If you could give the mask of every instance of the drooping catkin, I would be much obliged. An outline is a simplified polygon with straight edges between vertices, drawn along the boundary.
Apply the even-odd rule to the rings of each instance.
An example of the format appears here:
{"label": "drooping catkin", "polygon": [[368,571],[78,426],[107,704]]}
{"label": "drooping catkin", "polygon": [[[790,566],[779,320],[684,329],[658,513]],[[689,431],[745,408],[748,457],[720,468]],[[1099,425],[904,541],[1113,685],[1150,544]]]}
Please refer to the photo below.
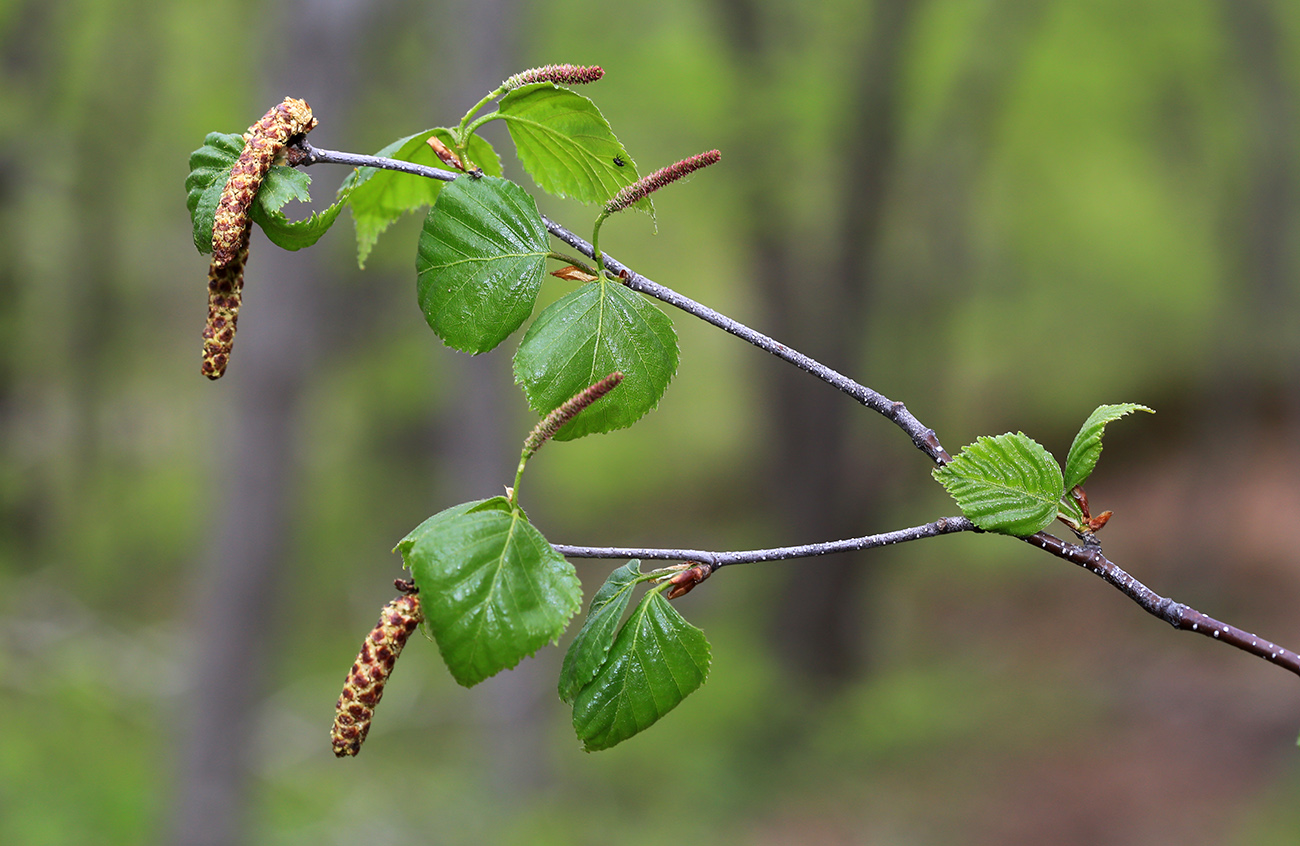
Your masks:
{"label": "drooping catkin", "polygon": [[379,622],[364,641],[359,654],[347,677],[336,707],[336,714],[331,733],[333,751],[337,757],[356,756],[366,738],[378,703],[397,659],[410,636],[423,620],[418,594],[410,593],[388,603],[381,613]]}
{"label": "drooping catkin", "polygon": [[292,137],[309,132],[317,123],[307,102],[292,98],[287,98],[268,112],[245,133],[245,146],[233,167],[215,211],[212,242],[212,259],[209,272],[209,309],[203,337],[202,374],[210,379],[219,379],[226,370],[233,343],[242,295],[243,273],[247,258],[251,226],[250,209],[263,179]]}

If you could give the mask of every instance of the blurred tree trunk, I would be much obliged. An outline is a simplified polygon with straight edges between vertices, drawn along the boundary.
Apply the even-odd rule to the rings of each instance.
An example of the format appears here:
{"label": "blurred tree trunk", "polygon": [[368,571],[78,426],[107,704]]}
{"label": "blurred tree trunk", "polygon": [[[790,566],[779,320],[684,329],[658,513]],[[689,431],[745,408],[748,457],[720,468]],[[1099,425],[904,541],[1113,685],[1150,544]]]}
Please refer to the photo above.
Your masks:
{"label": "blurred tree trunk", "polygon": [[[899,71],[919,4],[910,0],[879,0],[871,5],[870,28],[843,110],[851,117],[831,146],[839,158],[841,179],[837,207],[826,216],[837,232],[827,251],[811,255],[793,242],[781,207],[782,194],[760,177],[768,149],[738,143],[739,157],[753,187],[748,252],[752,256],[751,273],[764,303],[762,330],[849,375],[860,370],[888,184],[896,160]],[[772,443],[764,476],[770,483],[765,497],[782,529],[783,542],[807,542],[865,533],[873,528],[877,491],[850,437],[850,422],[864,411],[844,396],[791,367],[769,368],[764,407],[772,409]],[[868,570],[857,555],[843,555],[815,563],[814,578],[804,570],[794,571],[782,591],[774,623],[776,648],[791,669],[812,678],[832,682],[847,678],[862,664],[865,636],[861,603]],[[758,0],[718,0],[725,27],[755,106],[764,94],[757,81],[769,77],[763,3]],[[742,127],[743,136],[785,150],[779,127]],[[745,108],[744,114],[766,115],[769,109]]]}
{"label": "blurred tree trunk", "polygon": [[[842,153],[839,207],[832,221],[838,232],[822,265],[809,274],[804,267],[780,279],[765,274],[762,289],[777,336],[802,345],[809,354],[847,373],[860,371],[873,291],[878,283],[877,266],[888,186],[897,158],[899,79],[918,3],[913,0],[878,0],[872,5],[871,29],[848,103],[852,118],[835,148]],[[797,542],[863,534],[877,527],[881,488],[869,479],[882,468],[868,465],[853,446],[851,420],[866,412],[843,396],[793,368],[774,368],[769,386],[777,418],[778,439],[773,470],[773,500],[800,530]],[[791,574],[781,596],[774,640],[791,666],[824,681],[846,679],[863,665],[868,636],[862,604],[871,569],[858,553],[818,563],[814,579],[799,571]]]}
{"label": "blurred tree trunk", "polygon": [[1236,221],[1229,228],[1228,262],[1235,262],[1240,286],[1228,302],[1235,303],[1236,319],[1227,321],[1220,369],[1212,387],[1215,393],[1232,401],[1206,403],[1203,407],[1218,421],[1207,425],[1217,432],[1226,412],[1236,425],[1253,428],[1265,422],[1264,417],[1282,417],[1291,431],[1300,425],[1300,328],[1296,322],[1300,301],[1295,280],[1292,235],[1296,221],[1297,92],[1286,64],[1283,23],[1277,4],[1263,0],[1226,0],[1223,5],[1231,54],[1240,65],[1245,92],[1248,181]]}
{"label": "blurred tree trunk", "polygon": [[[230,399],[220,429],[232,435],[213,447],[218,470],[213,501],[213,534],[204,556],[196,603],[194,674],[171,823],[171,842],[185,846],[226,846],[247,842],[248,787],[256,761],[256,729],[269,671],[288,622],[273,611],[284,599],[297,466],[295,448],[302,425],[300,399],[323,348],[322,339],[343,315],[327,312],[319,291],[328,285],[329,273],[313,251],[285,254],[255,232],[246,279],[245,305],[229,373],[211,390]],[[266,108],[291,94],[316,105],[346,103],[351,54],[367,0],[300,0],[286,4],[277,37],[278,56],[267,64],[276,89],[262,92]],[[344,124],[336,104],[326,119]],[[198,327],[196,323],[195,379],[198,375]],[[249,116],[250,125],[264,108]]]}
{"label": "blurred tree trunk", "polygon": [[[1224,306],[1216,317],[1213,361],[1203,387],[1194,424],[1200,446],[1193,491],[1199,492],[1203,509],[1218,507],[1225,479],[1239,478],[1244,447],[1265,449],[1280,436],[1295,436],[1300,428],[1300,312],[1291,242],[1296,222],[1296,104],[1285,40],[1283,7],[1266,0],[1223,0],[1225,71],[1236,74],[1242,101],[1231,117],[1239,119],[1245,144],[1241,157],[1244,186],[1223,199],[1225,218],[1223,255],[1226,269]],[[1198,525],[1192,555],[1181,556],[1180,567],[1196,566],[1201,580],[1230,579],[1221,562],[1242,557],[1234,535]],[[1229,593],[1226,583],[1218,589]]]}
{"label": "blurred tree trunk", "polygon": [[908,155],[899,194],[919,203],[917,227],[925,239],[924,247],[908,257],[903,271],[915,274],[897,282],[914,290],[931,292],[922,307],[939,307],[943,301],[969,291],[975,269],[971,242],[971,216],[979,212],[972,204],[981,172],[994,148],[997,128],[1005,112],[1005,105],[1043,16],[1052,6],[1037,0],[1004,0],[986,5],[961,61],[961,73],[945,96],[944,108],[928,138]]}
{"label": "blurred tree trunk", "polygon": [[[800,254],[771,186],[755,178],[750,235],[753,275],[766,304],[763,329],[850,375],[859,375],[872,306],[879,294],[879,259],[884,219],[891,196],[920,197],[921,228],[931,237],[927,250],[908,266],[919,266],[918,295],[936,279],[969,277],[971,265],[967,236],[970,191],[991,148],[996,120],[1046,5],[1028,0],[1010,0],[989,4],[979,19],[959,76],[931,139],[905,159],[899,148],[899,81],[921,3],[880,0],[871,6],[870,28],[844,109],[851,116],[831,146],[842,175],[838,206],[830,215],[837,234],[829,251],[815,256]],[[796,541],[857,535],[877,528],[882,478],[890,468],[854,449],[853,416],[865,413],[837,393],[788,368],[776,368],[770,377],[768,406],[776,412],[768,497]],[[862,605],[871,569],[861,556],[848,555],[815,564],[815,579],[794,573],[782,593],[774,640],[792,669],[827,680],[843,678],[862,666],[869,637]],[[759,0],[718,0],[745,79],[764,79],[764,4]],[[758,174],[764,166],[761,151],[741,145],[744,168]],[[746,137],[779,140],[778,127],[749,127]],[[893,281],[906,285],[907,270]],[[757,106],[746,113],[767,114]]]}
{"label": "blurred tree trunk", "polygon": [[[441,417],[436,457],[450,468],[451,490],[445,492],[445,504],[503,494],[503,488],[512,478],[525,431],[516,425],[510,352],[518,338],[489,353],[471,357],[446,351],[440,359],[455,398]],[[463,694],[472,700],[471,710],[484,716],[482,745],[488,751],[486,776],[494,793],[501,797],[525,794],[541,787],[545,780],[545,736],[541,698],[553,689],[544,663],[535,657]],[[520,0],[456,0],[446,17],[458,22],[443,48],[448,59],[439,63],[436,83],[444,91],[437,106],[440,121],[454,122],[463,110],[519,69],[515,22],[524,14]],[[505,150],[497,138],[492,138],[495,147]],[[488,128],[500,136],[500,126]],[[439,344],[430,333],[429,343]]]}

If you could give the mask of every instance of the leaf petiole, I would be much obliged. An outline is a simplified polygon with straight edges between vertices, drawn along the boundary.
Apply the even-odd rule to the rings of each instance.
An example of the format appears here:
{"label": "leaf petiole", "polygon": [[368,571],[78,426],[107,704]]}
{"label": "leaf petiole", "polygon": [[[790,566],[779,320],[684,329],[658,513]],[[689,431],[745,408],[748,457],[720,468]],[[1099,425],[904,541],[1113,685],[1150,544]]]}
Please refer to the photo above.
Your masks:
{"label": "leaf petiole", "polygon": [[470,121],[478,111],[492,101],[503,95],[508,91],[503,84],[491,92],[469,109],[462,118],[458,127],[458,146],[464,146],[475,128],[486,120],[496,116],[492,115],[482,118],[470,126]]}
{"label": "leaf petiole", "polygon": [[607,208],[597,217],[593,225],[592,246],[592,256],[596,264],[596,275],[603,279],[605,270],[603,259],[603,253],[599,246],[599,234],[604,221],[612,214]]}

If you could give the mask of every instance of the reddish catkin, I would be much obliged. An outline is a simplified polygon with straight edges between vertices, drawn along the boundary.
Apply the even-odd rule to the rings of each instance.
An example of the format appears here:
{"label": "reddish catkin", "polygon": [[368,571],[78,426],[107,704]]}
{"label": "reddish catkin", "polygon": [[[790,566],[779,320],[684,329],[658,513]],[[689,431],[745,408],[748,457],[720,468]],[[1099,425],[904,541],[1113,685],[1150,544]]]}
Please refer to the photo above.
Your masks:
{"label": "reddish catkin", "polygon": [[570,64],[558,64],[529,69],[508,78],[501,86],[506,91],[513,90],[528,84],[547,81],[559,84],[588,84],[597,81],[603,77],[604,71],[600,66],[578,66]]}
{"label": "reddish catkin", "polygon": [[209,305],[207,321],[203,335],[202,374],[210,379],[219,379],[225,373],[233,343],[242,293],[244,266],[247,258],[251,225],[250,208],[263,179],[293,136],[309,132],[317,123],[307,102],[286,97],[283,102],[272,108],[244,134],[245,146],[233,167],[214,214],[211,263],[208,277]]}
{"label": "reddish catkin", "polygon": [[621,371],[615,371],[588,387],[553,410],[536,425],[525,442],[524,452],[528,457],[537,452],[540,446],[552,437],[579,413],[607,394],[623,381],[624,375]]}
{"label": "reddish catkin", "polygon": [[379,622],[364,641],[359,654],[347,677],[336,707],[336,715],[331,733],[333,751],[337,757],[356,756],[368,733],[374,713],[396,661],[409,637],[424,619],[417,594],[407,594],[388,603],[381,613]]}
{"label": "reddish catkin", "polygon": [[715,149],[685,159],[654,172],[632,184],[621,189],[615,196],[605,203],[605,213],[611,214],[624,209],[645,198],[650,194],[698,170],[719,162],[722,154]]}

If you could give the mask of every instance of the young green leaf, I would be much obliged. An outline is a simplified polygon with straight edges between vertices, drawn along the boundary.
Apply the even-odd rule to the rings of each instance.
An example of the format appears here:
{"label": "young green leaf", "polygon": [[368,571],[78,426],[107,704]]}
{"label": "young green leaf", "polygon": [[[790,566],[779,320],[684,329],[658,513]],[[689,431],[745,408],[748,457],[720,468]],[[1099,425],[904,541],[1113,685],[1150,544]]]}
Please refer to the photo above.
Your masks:
{"label": "young green leaf", "polygon": [[418,301],[430,327],[451,347],[475,354],[494,348],[518,328],[531,314],[545,274],[549,246],[548,235],[532,197],[508,179],[487,177],[458,179],[442,190],[425,221],[419,244],[416,267]]}
{"label": "young green leaf", "polygon": [[264,180],[257,193],[255,200],[254,211],[259,207],[265,212],[274,212],[280,210],[288,201],[310,202],[310,195],[309,191],[311,179],[307,172],[282,165],[273,165],[271,170],[277,172],[277,180]]}
{"label": "young green leaf", "polygon": [[[512,90],[500,102],[498,113],[506,121],[522,166],[544,190],[559,197],[571,197],[590,204],[603,203],[624,187],[639,180],[635,163],[613,133],[608,123],[592,101],[570,90],[543,81]],[[653,215],[653,209],[648,200],[634,206]]]}
{"label": "young green leaf", "polygon": [[515,664],[541,647],[557,639],[581,604],[581,588],[574,569],[504,496],[456,506],[427,520],[398,545],[419,589],[426,622],[453,677],[463,686],[471,686]]}
{"label": "young green leaf", "polygon": [[[442,181],[394,171],[363,167],[355,170],[344,182],[340,189],[340,197],[347,191],[351,192],[350,203],[356,231],[359,266],[364,267],[365,261],[379,236],[402,215],[434,204],[442,188],[447,184]],[[394,141],[375,155],[435,167],[446,169],[427,142],[430,137],[436,137],[449,147],[453,143],[450,129],[435,128]],[[502,176],[501,161],[489,142],[474,135],[468,145],[468,153],[472,163],[491,176]]]}
{"label": "young green leaf", "polygon": [[[332,226],[348,199],[347,193],[343,191],[333,205],[300,221],[289,221],[280,209],[291,200],[310,201],[308,190],[310,178],[306,172],[278,164],[270,169],[258,190],[250,216],[263,229],[269,240],[284,249],[296,250],[311,246]],[[243,137],[237,134],[209,133],[203,147],[190,155],[191,172],[186,180],[187,206],[191,214],[194,243],[201,253],[211,253],[214,214],[231,171],[244,146]]]}
{"label": "young green leaf", "polygon": [[1099,406],[1087,419],[1076,436],[1069,451],[1066,463],[1064,479],[1065,490],[1069,491],[1086,481],[1095,467],[1102,450],[1102,435],[1106,425],[1135,411],[1154,413],[1153,409],[1138,404],[1125,403],[1121,404]]}
{"label": "young green leaf", "polygon": [[955,499],[967,518],[984,530],[1019,536],[1029,536],[1045,528],[1056,516],[1059,501],[1064,492],[1061,469],[1047,450],[1024,434],[1017,432],[994,437],[982,436],[966,447],[949,463],[934,470],[933,475]]}
{"label": "young green leaf", "polygon": [[201,253],[206,254],[212,251],[213,220],[216,207],[233,166],[244,146],[244,140],[240,134],[226,134],[213,132],[207,135],[203,146],[190,155],[190,172],[186,180],[187,204],[192,220],[194,245]]}
{"label": "young green leaf", "polygon": [[640,579],[639,560],[634,559],[612,572],[592,600],[586,621],[566,652],[559,677],[558,692],[562,701],[570,703],[581,689],[591,681],[605,662],[614,639],[618,624],[630,601],[632,589]]}
{"label": "young green leaf", "polygon": [[606,661],[593,680],[578,692],[573,704],[573,722],[576,733],[588,752],[609,748],[649,727],[702,685],[709,673],[710,647],[702,631],[686,622],[656,589],[646,595],[619,632]]}
{"label": "young green leaf", "polygon": [[543,415],[605,375],[620,370],[625,376],[620,388],[580,414],[558,431],[556,440],[571,440],[591,433],[608,432],[631,425],[655,407],[675,373],[678,362],[677,338],[670,319],[657,306],[620,284],[603,280],[582,286],[549,306],[532,322],[514,358],[514,372],[532,408]]}

